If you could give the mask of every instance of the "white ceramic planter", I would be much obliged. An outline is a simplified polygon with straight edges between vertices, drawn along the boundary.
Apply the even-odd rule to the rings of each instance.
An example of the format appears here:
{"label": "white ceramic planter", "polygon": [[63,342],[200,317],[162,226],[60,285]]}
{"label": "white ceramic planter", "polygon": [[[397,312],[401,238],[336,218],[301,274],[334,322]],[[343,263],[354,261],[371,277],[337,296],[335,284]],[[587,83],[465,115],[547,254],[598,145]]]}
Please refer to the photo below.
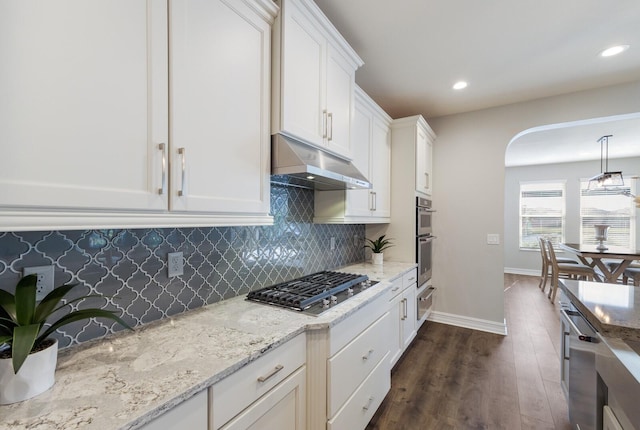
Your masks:
{"label": "white ceramic planter", "polygon": [[29,355],[17,374],[14,373],[11,359],[0,359],[0,405],[15,403],[28,399],[42,393],[52,387],[55,381],[55,370],[57,362],[58,348],[57,339],[54,344],[43,350]]}
{"label": "white ceramic planter", "polygon": [[383,253],[372,253],[372,263],[378,265],[382,265],[383,263]]}

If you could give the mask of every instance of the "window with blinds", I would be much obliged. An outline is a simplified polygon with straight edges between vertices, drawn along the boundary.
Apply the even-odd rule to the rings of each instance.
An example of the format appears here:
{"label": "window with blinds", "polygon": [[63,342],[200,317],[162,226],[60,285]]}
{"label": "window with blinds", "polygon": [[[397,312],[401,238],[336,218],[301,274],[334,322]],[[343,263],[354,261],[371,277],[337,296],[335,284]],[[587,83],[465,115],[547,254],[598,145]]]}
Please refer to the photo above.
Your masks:
{"label": "window with blinds", "polygon": [[523,249],[539,249],[538,237],[544,236],[556,244],[564,241],[565,209],[565,182],[549,182],[547,183],[520,183],[520,221],[519,246]]}
{"label": "window with blinds", "polygon": [[635,248],[635,241],[636,213],[634,200],[627,195],[630,193],[635,194],[635,181],[625,179],[626,186],[614,189],[588,190],[588,180],[581,181],[580,209],[580,236],[581,244],[597,244],[594,225],[599,224],[610,225],[606,244],[628,248]]}

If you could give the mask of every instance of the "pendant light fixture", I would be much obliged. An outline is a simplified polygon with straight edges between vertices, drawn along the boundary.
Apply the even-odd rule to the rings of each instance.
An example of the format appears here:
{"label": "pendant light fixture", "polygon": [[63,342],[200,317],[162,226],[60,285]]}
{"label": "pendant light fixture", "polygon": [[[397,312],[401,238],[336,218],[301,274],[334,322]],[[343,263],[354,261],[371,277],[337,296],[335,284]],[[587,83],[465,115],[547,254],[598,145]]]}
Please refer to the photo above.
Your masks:
{"label": "pendant light fixture", "polygon": [[600,159],[601,163],[601,173],[589,179],[588,189],[590,190],[612,188],[625,186],[621,171],[612,172],[608,171],[608,143],[609,139],[613,135],[605,135],[598,139],[601,147],[601,155]]}

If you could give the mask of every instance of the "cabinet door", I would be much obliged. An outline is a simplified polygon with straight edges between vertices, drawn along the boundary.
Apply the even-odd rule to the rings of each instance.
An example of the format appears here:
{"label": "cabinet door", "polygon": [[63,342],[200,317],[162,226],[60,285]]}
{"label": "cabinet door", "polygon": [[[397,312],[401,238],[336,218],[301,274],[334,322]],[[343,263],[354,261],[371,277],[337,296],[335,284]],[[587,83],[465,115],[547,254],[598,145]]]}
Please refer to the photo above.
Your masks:
{"label": "cabinet door", "polygon": [[328,44],[326,89],[327,131],[326,143],[329,150],[348,158],[352,157],[351,144],[351,122],[355,81],[355,70],[338,50]]}
{"label": "cabinet door", "polygon": [[429,173],[427,167],[427,159],[429,144],[426,133],[421,127],[417,127],[416,136],[416,190],[417,192],[430,195],[429,186]]}
{"label": "cabinet door", "polygon": [[66,0],[57,2],[7,1],[0,3],[0,130],[3,154],[0,158],[0,206],[28,208],[136,209],[134,210],[167,209],[167,197],[160,194],[163,162],[159,144],[167,142],[168,124],[167,103],[167,15],[166,0],[98,0],[89,2],[82,0]]}
{"label": "cabinet door", "polygon": [[186,0],[171,3],[170,66],[171,92],[171,136],[172,184],[170,209],[182,211],[267,214],[269,210],[269,180],[270,146],[268,125],[270,92],[270,26],[241,0]]}
{"label": "cabinet door", "polygon": [[390,291],[392,297],[389,303],[389,311],[390,315],[389,319],[391,328],[389,332],[390,352],[390,366],[393,367],[400,357],[403,351],[404,340],[402,338],[402,324],[403,320],[401,319],[404,314],[404,305],[402,293],[398,292],[402,287],[401,279],[395,281]]}
{"label": "cabinet door", "polygon": [[[354,157],[352,162],[357,169],[368,179],[372,180],[370,169],[370,144],[372,137],[373,119],[371,113],[364,105],[356,104],[354,109],[353,126],[353,151]],[[371,212],[372,190],[348,190],[346,193],[346,216],[370,216]]]}
{"label": "cabinet door", "polygon": [[281,72],[281,128],[288,133],[319,146],[324,145],[325,131],[325,88],[324,83],[326,79],[326,39],[310,19],[306,17],[292,0],[283,5],[282,29]]}
{"label": "cabinet door", "polygon": [[208,413],[207,390],[206,390],[185,401],[142,427],[141,430],[181,430],[185,429],[194,430],[207,430],[208,426]]}
{"label": "cabinet door", "polygon": [[403,351],[407,348],[416,336],[417,307],[416,298],[416,285],[414,284],[405,289],[403,293],[403,306],[401,318],[403,343]]}
{"label": "cabinet door", "polygon": [[303,366],[286,379],[263,396],[228,423],[221,428],[225,430],[301,430],[305,429],[306,413],[305,398],[306,388],[306,367]]}
{"label": "cabinet door", "polygon": [[374,119],[372,132],[371,153],[371,175],[370,179],[373,184],[373,199],[372,207],[373,211],[372,215],[376,217],[391,217],[391,200],[390,189],[391,161],[390,130],[388,125],[379,120]]}

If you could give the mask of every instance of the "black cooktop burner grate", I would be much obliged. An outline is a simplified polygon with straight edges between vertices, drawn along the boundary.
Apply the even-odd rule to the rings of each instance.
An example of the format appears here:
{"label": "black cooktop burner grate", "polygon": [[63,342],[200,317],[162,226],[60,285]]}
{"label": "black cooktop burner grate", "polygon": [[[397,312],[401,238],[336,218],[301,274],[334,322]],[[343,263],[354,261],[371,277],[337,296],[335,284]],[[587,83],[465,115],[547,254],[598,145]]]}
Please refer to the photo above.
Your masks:
{"label": "black cooktop burner grate", "polygon": [[324,271],[302,277],[291,281],[287,281],[251,292],[247,295],[247,299],[250,300],[283,306],[299,310],[305,310],[313,304],[363,282],[369,278],[365,275],[361,275],[338,272]]}

